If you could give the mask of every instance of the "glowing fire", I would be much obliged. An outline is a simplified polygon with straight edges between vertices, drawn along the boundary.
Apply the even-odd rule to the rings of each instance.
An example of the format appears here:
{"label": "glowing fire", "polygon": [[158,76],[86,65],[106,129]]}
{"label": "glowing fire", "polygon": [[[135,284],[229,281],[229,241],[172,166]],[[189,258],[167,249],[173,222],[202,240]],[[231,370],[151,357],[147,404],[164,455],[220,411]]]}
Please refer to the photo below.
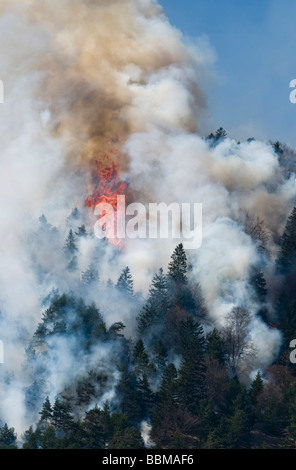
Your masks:
{"label": "glowing fire", "polygon": [[[127,183],[120,180],[120,177],[118,168],[113,161],[103,168],[101,162],[96,162],[92,176],[93,181],[90,190],[93,193],[87,197],[85,201],[85,206],[93,209],[100,203],[109,203],[113,208],[115,216],[115,238],[108,238],[108,240],[116,246],[121,247],[121,241],[116,236],[116,226],[117,204],[117,196],[124,195],[126,194],[128,187]],[[103,229],[108,233],[108,229],[112,228],[108,226],[108,219]],[[101,217],[107,215],[104,211]]]}

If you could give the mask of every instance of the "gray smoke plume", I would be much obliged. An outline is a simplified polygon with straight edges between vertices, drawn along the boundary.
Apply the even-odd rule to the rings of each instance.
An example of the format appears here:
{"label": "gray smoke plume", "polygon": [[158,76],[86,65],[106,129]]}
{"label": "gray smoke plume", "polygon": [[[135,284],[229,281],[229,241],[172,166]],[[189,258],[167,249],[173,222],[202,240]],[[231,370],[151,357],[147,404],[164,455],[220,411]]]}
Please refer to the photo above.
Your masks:
{"label": "gray smoke plume", "polygon": [[[78,279],[69,272],[65,277],[63,260],[58,248],[68,233],[63,223],[73,208],[82,209],[91,183],[91,165],[108,157],[119,167],[122,176],[128,183],[131,196],[140,202],[197,202],[203,204],[203,243],[201,249],[188,253],[192,270],[190,276],[200,284],[209,308],[210,319],[221,328],[233,305],[247,307],[252,314],[251,335],[257,351],[256,361],[248,372],[267,367],[277,355],[281,340],[280,331],[271,330],[256,314],[257,308],[249,281],[250,268],[263,263],[270,285],[274,282],[272,263],[276,254],[276,242],[281,234],[295,195],[294,177],[285,176],[273,148],[269,143],[254,141],[239,144],[228,137],[214,146],[199,135],[206,115],[206,99],[201,86],[214,55],[204,40],[186,46],[181,33],[170,25],[157,0],[43,0],[3,0],[0,9],[0,29],[1,41],[0,68],[5,87],[5,103],[1,107],[0,210],[1,230],[0,303],[0,333],[5,346],[5,363],[1,369],[0,415],[20,432],[30,424],[25,408],[24,388],[29,380],[22,368],[26,343],[37,327],[43,308],[42,300],[54,287],[77,289]],[[175,245],[174,240],[126,240],[121,251],[111,245],[104,247],[94,238],[79,241],[79,272],[83,272],[93,259],[93,253],[99,249],[100,280],[107,282],[109,277],[115,282],[122,268],[128,265],[135,278],[135,288],[139,295],[146,293],[152,276],[161,267],[166,267]],[[81,375],[86,367],[82,359],[76,371],[72,367],[71,345],[56,344],[57,357],[49,357],[47,367],[52,397],[59,392],[71,374]],[[135,313],[123,302],[119,313],[114,300],[97,290],[90,295],[105,313],[107,325],[120,320],[125,321],[128,334],[133,331]],[[245,211],[263,220],[269,235],[266,253],[260,253],[256,241],[246,232],[242,215]],[[36,221],[46,213],[46,230],[36,234]],[[111,392],[118,379],[115,370],[110,362],[109,373]],[[36,275],[36,258],[43,268],[41,278]],[[95,219],[90,216],[87,229],[91,232]],[[108,348],[100,351],[103,362],[109,353]]]}

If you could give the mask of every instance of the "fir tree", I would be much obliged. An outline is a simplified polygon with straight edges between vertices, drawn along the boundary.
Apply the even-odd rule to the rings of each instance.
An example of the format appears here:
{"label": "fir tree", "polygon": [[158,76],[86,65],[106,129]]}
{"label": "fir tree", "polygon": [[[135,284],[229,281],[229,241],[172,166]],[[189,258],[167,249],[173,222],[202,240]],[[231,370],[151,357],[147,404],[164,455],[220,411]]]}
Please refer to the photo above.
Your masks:
{"label": "fir tree", "polygon": [[104,427],[102,421],[102,412],[97,406],[86,413],[83,423],[83,429],[86,435],[86,447],[89,449],[104,449],[106,445],[106,437]]}
{"label": "fir tree", "polygon": [[171,405],[169,406],[175,407],[177,402],[178,393],[177,392],[178,387],[177,384],[177,376],[178,378],[177,370],[174,364],[170,363],[165,370],[163,374],[159,389],[158,396],[158,400],[161,404],[165,403]]}
{"label": "fir tree", "polygon": [[149,291],[149,295],[147,301],[140,314],[137,318],[138,326],[138,330],[141,335],[146,333],[152,326],[159,325],[163,324],[164,319],[167,312],[169,308],[169,304],[168,291],[166,280],[162,269],[160,269],[158,274],[154,275]]}
{"label": "fir tree", "polygon": [[22,448],[25,449],[40,449],[41,447],[41,439],[42,435],[41,431],[38,427],[34,432],[33,427],[34,426],[30,426],[30,427],[24,434],[24,442]]}
{"label": "fir tree", "polygon": [[168,277],[170,282],[169,289],[170,287],[171,303],[172,306],[177,306],[181,308],[186,310],[189,314],[196,314],[196,305],[191,291],[188,285],[187,272],[187,257],[182,243],[176,247],[171,257],[171,261],[168,266]]}
{"label": "fir tree", "polygon": [[181,407],[182,407],[193,413],[197,413],[200,400],[205,397],[205,375],[206,367],[204,361],[204,357],[205,341],[202,327],[191,318],[190,316],[186,321],[182,322],[181,333],[181,344],[183,348],[182,361],[179,371],[178,378],[178,399]]}
{"label": "fir tree", "polygon": [[69,233],[65,242],[64,248],[63,250],[66,258],[68,262],[67,267],[68,271],[73,271],[77,270],[78,264],[78,262],[76,254],[78,250],[77,246],[76,246],[74,234],[72,229],[70,229]]}
{"label": "fir tree", "polygon": [[82,282],[83,284],[89,286],[99,282],[99,276],[98,271],[93,264],[89,264],[91,265],[85,270],[87,271],[82,272],[81,277]]}
{"label": "fir tree", "polygon": [[162,371],[164,370],[167,364],[168,358],[168,350],[162,340],[158,340],[155,345],[154,349],[153,350],[154,359],[157,367]]}
{"label": "fir tree", "polygon": [[286,225],[281,241],[281,246],[280,251],[277,262],[277,268],[279,273],[286,274],[293,270],[295,266],[296,256],[296,207],[294,207],[291,214],[288,219]]}
{"label": "fir tree", "polygon": [[225,364],[226,347],[221,333],[215,328],[214,328],[211,332],[207,334],[206,339],[206,352],[210,359],[212,360],[216,360],[221,364]]}
{"label": "fir tree", "polygon": [[182,243],[176,247],[171,257],[171,261],[168,266],[168,274],[171,280],[178,285],[183,285],[187,284],[187,259],[185,251]]}
{"label": "fir tree", "polygon": [[141,407],[140,398],[137,388],[137,382],[136,378],[128,369],[127,365],[123,365],[121,373],[121,378],[117,387],[117,391],[121,400],[121,405],[120,409],[122,414],[126,415],[132,423],[136,423],[140,421],[143,417],[143,411]]}
{"label": "fir tree", "polygon": [[255,378],[252,383],[248,393],[249,396],[252,404],[255,405],[256,405],[259,394],[262,392],[264,384],[262,377],[259,371],[258,371]]}
{"label": "fir tree", "polygon": [[117,282],[116,286],[119,291],[124,294],[128,296],[133,296],[134,292],[133,287],[133,282],[132,275],[131,275],[129,267],[127,266],[128,267],[124,268]]}
{"label": "fir tree", "polygon": [[53,412],[51,404],[48,396],[47,396],[45,401],[43,404],[42,409],[40,413],[41,416],[40,417],[41,421],[45,422],[46,424],[50,424],[53,416]]}
{"label": "fir tree", "polygon": [[140,371],[144,371],[148,369],[149,359],[144,346],[142,339],[139,339],[137,343],[135,345],[133,352],[133,362],[136,366],[136,369]]}
{"label": "fir tree", "polygon": [[264,303],[266,299],[267,293],[266,284],[267,286],[266,281],[264,277],[264,273],[259,269],[254,268],[251,275],[250,282],[254,290],[256,298],[260,303]]}
{"label": "fir tree", "polygon": [[77,246],[76,246],[74,234],[72,229],[70,229],[67,238],[65,242],[64,251],[65,252],[67,256],[75,254],[78,250]]}
{"label": "fir tree", "polygon": [[77,237],[81,237],[83,238],[87,237],[87,233],[85,225],[81,225],[83,226],[78,227],[78,232],[75,232],[75,234]]}
{"label": "fir tree", "polygon": [[52,411],[52,420],[53,426],[58,430],[62,429],[60,430],[66,431],[69,426],[72,423],[73,417],[71,414],[71,407],[69,402],[63,401],[62,401],[57,398],[54,403]]}
{"label": "fir tree", "polygon": [[147,375],[144,373],[142,378],[138,379],[137,389],[139,396],[139,401],[141,406],[142,412],[144,419],[147,418],[146,419],[150,417],[153,412],[153,411],[155,404],[155,395],[152,391],[149,383]]}
{"label": "fir tree", "polygon": [[53,426],[49,426],[43,433],[41,439],[41,448],[44,449],[61,449],[62,447],[62,441],[57,436],[55,430]]}
{"label": "fir tree", "polygon": [[16,443],[17,437],[14,428],[9,428],[7,424],[6,422],[2,428],[0,428],[0,449],[16,449],[17,447]]}

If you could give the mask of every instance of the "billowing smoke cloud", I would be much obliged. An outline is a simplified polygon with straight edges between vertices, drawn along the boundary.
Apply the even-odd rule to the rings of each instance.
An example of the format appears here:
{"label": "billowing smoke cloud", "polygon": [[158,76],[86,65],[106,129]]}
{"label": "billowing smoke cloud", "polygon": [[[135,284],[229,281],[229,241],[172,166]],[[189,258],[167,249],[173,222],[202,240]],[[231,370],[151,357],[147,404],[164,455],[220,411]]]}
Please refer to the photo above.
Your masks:
{"label": "billowing smoke cloud", "polygon": [[[254,318],[251,333],[258,352],[254,369],[268,366],[277,354],[280,343],[280,333],[269,329],[256,315],[256,302],[250,299],[249,270],[263,259],[268,273],[276,250],[275,242],[281,233],[295,193],[294,181],[284,177],[276,155],[269,144],[255,141],[239,144],[228,138],[214,146],[197,134],[204,120],[206,101],[200,85],[213,55],[205,41],[186,47],[180,32],[171,26],[156,0],[21,0],[6,0],[1,3],[0,29],[1,41],[0,68],[5,87],[5,104],[1,105],[0,214],[2,229],[0,237],[1,255],[0,282],[1,337],[5,345],[5,363],[0,373],[4,384],[0,394],[2,420],[15,418],[14,426],[24,429],[25,419],[22,366],[27,340],[37,327],[43,306],[41,300],[53,288],[76,287],[76,279],[64,275],[59,247],[61,235],[52,236],[53,227],[47,224],[47,235],[35,234],[36,220],[45,212],[49,224],[61,228],[73,207],[82,208],[91,183],[91,169],[94,162],[114,161],[129,186],[131,197],[140,202],[197,202],[203,204],[203,244],[201,249],[188,253],[192,269],[191,276],[200,284],[209,307],[210,318],[220,326],[234,304],[249,308]],[[175,245],[174,240],[126,240],[122,252],[110,245],[99,252],[100,277],[115,281],[122,267],[129,265],[135,277],[135,290],[145,293],[153,274],[161,267],[166,267]],[[258,252],[255,240],[244,231],[242,212],[247,211],[263,220],[269,233],[268,255]],[[65,357],[57,370],[52,357],[46,366],[58,393],[65,374],[72,373]],[[97,240],[80,241],[80,270],[84,271],[92,260]],[[106,323],[122,320],[109,298],[101,293],[100,303],[106,310]],[[120,313],[130,332],[133,325],[129,308],[123,305]],[[44,268],[42,278],[36,276],[35,254]],[[118,379],[111,370],[112,388]],[[6,380],[11,369],[15,375],[13,380]],[[92,230],[94,221],[90,216],[88,229]],[[62,355],[65,345],[58,344]]]}

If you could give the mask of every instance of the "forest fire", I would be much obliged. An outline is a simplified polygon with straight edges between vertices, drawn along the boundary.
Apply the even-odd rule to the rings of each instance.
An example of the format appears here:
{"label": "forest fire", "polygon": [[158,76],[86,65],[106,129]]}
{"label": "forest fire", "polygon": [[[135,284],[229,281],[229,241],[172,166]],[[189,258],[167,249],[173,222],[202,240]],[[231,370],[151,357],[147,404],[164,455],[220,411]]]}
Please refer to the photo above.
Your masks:
{"label": "forest fire", "polygon": [[[117,197],[120,196],[125,195],[128,189],[128,184],[120,179],[119,170],[115,163],[111,162],[104,166],[101,162],[95,161],[95,169],[92,174],[93,182],[91,186],[92,194],[87,197],[85,201],[85,206],[94,209],[99,204],[105,203],[111,205],[116,215],[117,211]],[[105,237],[117,247],[121,247],[122,241],[115,237]],[[110,220],[110,227],[109,227],[108,218],[104,228],[107,236],[109,230],[113,229],[113,221]],[[106,216],[105,210],[100,217]],[[109,162],[108,156],[107,158]]]}

